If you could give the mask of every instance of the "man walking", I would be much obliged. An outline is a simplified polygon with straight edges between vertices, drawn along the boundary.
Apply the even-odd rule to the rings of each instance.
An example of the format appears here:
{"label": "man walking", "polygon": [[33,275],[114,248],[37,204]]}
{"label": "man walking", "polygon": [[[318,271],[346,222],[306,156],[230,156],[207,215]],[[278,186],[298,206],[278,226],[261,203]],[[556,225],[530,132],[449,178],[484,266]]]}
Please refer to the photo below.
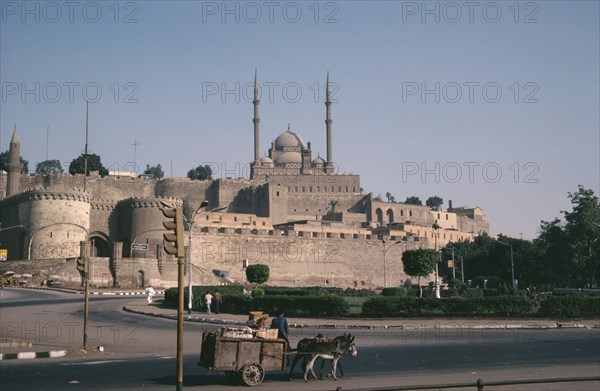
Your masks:
{"label": "man walking", "polygon": [[210,293],[211,292],[207,291],[204,297],[204,298],[206,305],[206,313],[209,315],[211,315],[211,305],[213,297]]}

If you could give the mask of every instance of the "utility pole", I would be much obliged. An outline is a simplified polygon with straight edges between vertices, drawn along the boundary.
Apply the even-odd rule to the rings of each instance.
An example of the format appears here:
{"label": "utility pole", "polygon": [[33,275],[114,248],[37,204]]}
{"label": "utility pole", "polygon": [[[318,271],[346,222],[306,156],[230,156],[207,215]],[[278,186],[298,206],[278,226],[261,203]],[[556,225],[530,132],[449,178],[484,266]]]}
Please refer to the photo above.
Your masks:
{"label": "utility pole", "polygon": [[84,192],[87,191],[87,187],[88,165],[88,117],[89,101],[86,101],[86,117],[85,138],[84,160]]}

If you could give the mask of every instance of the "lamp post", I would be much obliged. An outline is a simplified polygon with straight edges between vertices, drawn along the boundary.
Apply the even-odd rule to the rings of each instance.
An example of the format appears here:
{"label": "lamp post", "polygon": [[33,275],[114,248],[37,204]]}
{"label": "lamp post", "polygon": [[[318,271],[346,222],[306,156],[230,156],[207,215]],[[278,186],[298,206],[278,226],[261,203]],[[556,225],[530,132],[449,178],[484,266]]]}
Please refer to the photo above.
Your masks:
{"label": "lamp post", "polygon": [[[387,288],[387,261],[386,254],[389,249],[393,246],[399,244],[405,244],[401,241],[397,241],[390,244],[386,247],[386,243],[384,239],[381,240],[382,244],[383,266],[384,288]],[[375,243],[369,242],[366,243],[375,245]]]}
{"label": "lamp post", "polygon": [[189,220],[184,216],[184,220],[188,226],[188,314],[191,314],[192,310],[193,295],[192,292],[192,229],[194,224],[194,220],[196,216],[200,211],[200,210],[208,205],[208,201],[202,201],[198,209],[194,212]]}
{"label": "lamp post", "polygon": [[[439,259],[437,263],[436,261],[435,270],[435,294],[436,298],[440,299],[440,291],[439,278],[438,267]],[[438,231],[441,227],[440,226],[437,222],[437,220],[436,219],[432,227],[434,231],[435,248],[436,252],[438,251],[437,244],[437,239],[439,234]],[[440,256],[441,258],[441,254],[440,252]]]}
{"label": "lamp post", "polygon": [[513,248],[512,244],[507,243],[497,240],[498,243],[505,245],[509,247],[510,247],[511,265],[511,269],[512,289],[515,290],[516,290],[516,284],[514,272],[514,263],[513,252]]}

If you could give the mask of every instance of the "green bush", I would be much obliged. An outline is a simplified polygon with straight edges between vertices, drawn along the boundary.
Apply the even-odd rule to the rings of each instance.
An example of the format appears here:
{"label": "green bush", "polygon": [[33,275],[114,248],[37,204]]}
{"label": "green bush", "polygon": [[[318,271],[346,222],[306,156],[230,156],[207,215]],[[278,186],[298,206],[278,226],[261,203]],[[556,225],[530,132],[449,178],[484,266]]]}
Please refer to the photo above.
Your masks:
{"label": "green bush", "polygon": [[261,297],[265,295],[265,293],[264,289],[260,288],[261,287],[257,287],[253,289],[251,293],[252,297]]}
{"label": "green bush", "polygon": [[[251,311],[263,311],[270,314],[275,314],[277,310],[283,308],[288,316],[303,317],[341,317],[349,314],[349,305],[343,297],[332,295],[310,296],[266,295],[259,297],[249,297],[242,294],[224,296],[223,305],[223,312],[235,314],[247,314]],[[205,307],[203,300],[206,290],[215,291],[205,287],[201,294],[194,294],[192,304],[192,308],[197,311],[203,311]],[[172,307],[177,307],[177,288],[170,288],[165,293],[165,303]],[[222,291],[221,287],[216,288]],[[187,297],[184,302],[187,304]]]}
{"label": "green bush", "polygon": [[257,284],[261,284],[269,280],[270,272],[268,265],[260,264],[256,264],[254,265],[249,265],[246,269],[246,277],[249,282]]}
{"label": "green bush", "polygon": [[411,297],[403,298],[391,296],[386,297],[381,296],[367,300],[363,305],[361,316],[366,317],[423,317],[448,316],[452,317],[463,316],[486,316],[509,317],[520,317],[531,313],[535,308],[535,303],[527,298],[511,296],[505,297],[479,297],[473,298],[453,297],[438,299],[426,297],[420,299]]}
{"label": "green bush", "polygon": [[565,295],[567,296],[550,296],[541,301],[539,312],[544,316],[560,318],[570,318],[589,317],[596,318],[600,317],[600,296],[595,296]]}
{"label": "green bush", "polygon": [[406,288],[400,287],[393,287],[391,288],[384,288],[381,293],[382,296],[407,297],[408,293]]}

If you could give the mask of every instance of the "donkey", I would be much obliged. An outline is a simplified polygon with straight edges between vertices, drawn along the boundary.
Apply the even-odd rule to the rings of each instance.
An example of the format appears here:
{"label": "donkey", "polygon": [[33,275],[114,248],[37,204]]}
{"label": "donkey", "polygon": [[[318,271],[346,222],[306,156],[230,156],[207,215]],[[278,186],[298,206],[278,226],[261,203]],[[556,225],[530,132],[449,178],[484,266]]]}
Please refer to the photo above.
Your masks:
{"label": "donkey", "polygon": [[344,334],[333,339],[319,338],[305,338],[298,342],[297,349],[297,353],[292,363],[289,380],[291,381],[294,367],[301,358],[303,359],[304,378],[305,382],[308,381],[308,372],[310,371],[314,379],[317,379],[313,369],[315,361],[319,358],[332,361],[332,370],[330,374],[337,381],[336,373],[337,363],[340,357],[347,351],[352,357],[357,357],[357,351],[354,342],[354,338],[349,334]]}

